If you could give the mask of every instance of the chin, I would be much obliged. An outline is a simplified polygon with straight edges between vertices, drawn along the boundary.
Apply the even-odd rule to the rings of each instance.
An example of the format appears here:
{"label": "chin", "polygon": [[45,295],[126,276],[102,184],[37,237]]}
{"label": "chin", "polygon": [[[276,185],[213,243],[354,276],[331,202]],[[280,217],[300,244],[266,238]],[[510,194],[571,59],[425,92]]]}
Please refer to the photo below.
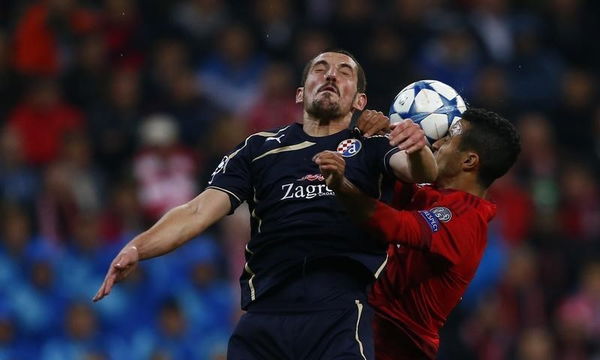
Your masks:
{"label": "chin", "polygon": [[307,110],[308,113],[320,119],[331,119],[342,115],[339,104],[330,102],[324,103],[320,101],[315,101]]}

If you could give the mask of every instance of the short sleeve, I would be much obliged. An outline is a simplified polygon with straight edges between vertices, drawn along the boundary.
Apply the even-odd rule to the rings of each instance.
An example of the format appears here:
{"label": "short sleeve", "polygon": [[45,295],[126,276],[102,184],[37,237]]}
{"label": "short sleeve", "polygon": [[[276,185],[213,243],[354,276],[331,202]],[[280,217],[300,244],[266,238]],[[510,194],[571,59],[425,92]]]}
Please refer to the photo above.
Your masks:
{"label": "short sleeve", "polygon": [[207,187],[225,192],[229,195],[231,203],[231,213],[242,203],[251,197],[252,187],[250,165],[250,148],[247,141],[238,145],[235,150],[223,158],[212,174]]}
{"label": "short sleeve", "polygon": [[382,135],[376,135],[367,139],[369,145],[369,151],[371,155],[371,160],[378,163],[380,173],[387,174],[387,175],[394,176],[393,172],[390,165],[390,160],[392,156],[396,153],[400,151],[398,148],[389,144],[389,137]]}

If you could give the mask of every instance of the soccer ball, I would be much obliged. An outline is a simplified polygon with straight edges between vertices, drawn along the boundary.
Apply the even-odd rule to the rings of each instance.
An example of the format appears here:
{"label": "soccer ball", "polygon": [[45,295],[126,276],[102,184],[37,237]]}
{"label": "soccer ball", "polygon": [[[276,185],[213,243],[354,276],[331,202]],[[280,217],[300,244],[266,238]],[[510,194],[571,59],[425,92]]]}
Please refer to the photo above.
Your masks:
{"label": "soccer ball", "polygon": [[430,144],[445,136],[453,123],[459,120],[461,115],[466,109],[465,103],[461,96],[450,86],[439,81],[433,80],[420,80],[409,85],[400,91],[395,98],[390,108],[389,114],[390,122],[393,124],[405,119],[410,119],[422,128]]}

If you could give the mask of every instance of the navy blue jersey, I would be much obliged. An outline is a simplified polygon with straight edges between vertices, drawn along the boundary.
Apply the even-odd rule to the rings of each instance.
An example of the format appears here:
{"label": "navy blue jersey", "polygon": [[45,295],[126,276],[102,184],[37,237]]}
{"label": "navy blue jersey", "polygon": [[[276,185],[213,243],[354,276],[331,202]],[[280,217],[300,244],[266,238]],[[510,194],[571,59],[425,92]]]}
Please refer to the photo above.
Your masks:
{"label": "navy blue jersey", "polygon": [[330,258],[361,264],[365,270],[376,276],[386,262],[385,247],[379,246],[377,241],[367,239],[370,235],[350,219],[341,205],[336,201],[334,192],[326,186],[325,179],[312,159],[318,153],[326,149],[341,152],[346,161],[346,176],[365,193],[385,202],[391,200],[394,179],[389,168],[389,158],[398,150],[390,145],[386,137],[355,138],[349,129],[325,137],[312,137],[305,133],[301,124],[294,124],[273,131],[256,133],[250,136],[232,152],[225,156],[213,174],[208,187],[226,192],[232,203],[232,211],[244,201],[248,202],[251,215],[251,239],[246,248],[246,261],[245,270],[241,277],[242,305],[244,309],[268,290],[284,281],[303,264],[319,259]]}

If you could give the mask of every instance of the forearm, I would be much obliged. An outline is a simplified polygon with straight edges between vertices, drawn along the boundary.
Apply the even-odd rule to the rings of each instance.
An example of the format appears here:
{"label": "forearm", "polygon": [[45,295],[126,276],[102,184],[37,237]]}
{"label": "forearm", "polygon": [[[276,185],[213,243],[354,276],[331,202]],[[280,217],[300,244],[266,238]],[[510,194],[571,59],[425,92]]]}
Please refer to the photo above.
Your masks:
{"label": "forearm", "polygon": [[172,209],[165,214],[162,218],[149,229],[135,237],[127,246],[134,246],[138,249],[140,260],[154,257],[162,255],[174,250],[203,230],[198,228],[193,222],[193,212],[188,203]]}
{"label": "forearm", "polygon": [[409,155],[405,151],[401,151],[393,155],[390,160],[390,164],[396,177],[404,182],[415,183],[421,183],[434,182],[437,177],[438,171],[436,162],[432,152],[428,147],[423,147],[423,148]]}
{"label": "forearm", "polygon": [[344,177],[342,184],[336,192],[337,198],[343,205],[353,219],[366,226],[377,233],[382,242],[400,244],[414,248],[424,249],[429,246],[431,237],[424,227],[415,217],[413,213],[409,211],[397,210],[377,200],[367,196],[360,191],[357,187]]}
{"label": "forearm", "polygon": [[203,232],[209,227],[229,212],[230,204],[227,195],[217,190],[207,190],[191,201],[187,203],[174,208],[169,211],[156,223],[151,228],[135,237],[127,246],[134,246],[137,248],[140,260],[156,257],[172,251]]}
{"label": "forearm", "polygon": [[429,183],[434,182],[437,177],[438,173],[437,163],[436,162],[432,152],[427,146],[417,151],[408,155],[409,164],[411,177],[414,183]]}
{"label": "forearm", "polygon": [[376,200],[364,194],[351,182],[345,177],[344,177],[339,188],[335,190],[337,199],[341,202],[346,210],[352,218],[360,222],[365,222],[371,217],[375,210],[376,204]]}
{"label": "forearm", "polygon": [[373,208],[371,215],[365,222],[367,226],[377,232],[381,240],[386,243],[399,244],[412,248],[421,249],[429,249],[431,242],[431,233],[422,222],[419,221],[416,216],[420,216],[416,212],[403,210],[397,210],[381,202],[377,202]]}

